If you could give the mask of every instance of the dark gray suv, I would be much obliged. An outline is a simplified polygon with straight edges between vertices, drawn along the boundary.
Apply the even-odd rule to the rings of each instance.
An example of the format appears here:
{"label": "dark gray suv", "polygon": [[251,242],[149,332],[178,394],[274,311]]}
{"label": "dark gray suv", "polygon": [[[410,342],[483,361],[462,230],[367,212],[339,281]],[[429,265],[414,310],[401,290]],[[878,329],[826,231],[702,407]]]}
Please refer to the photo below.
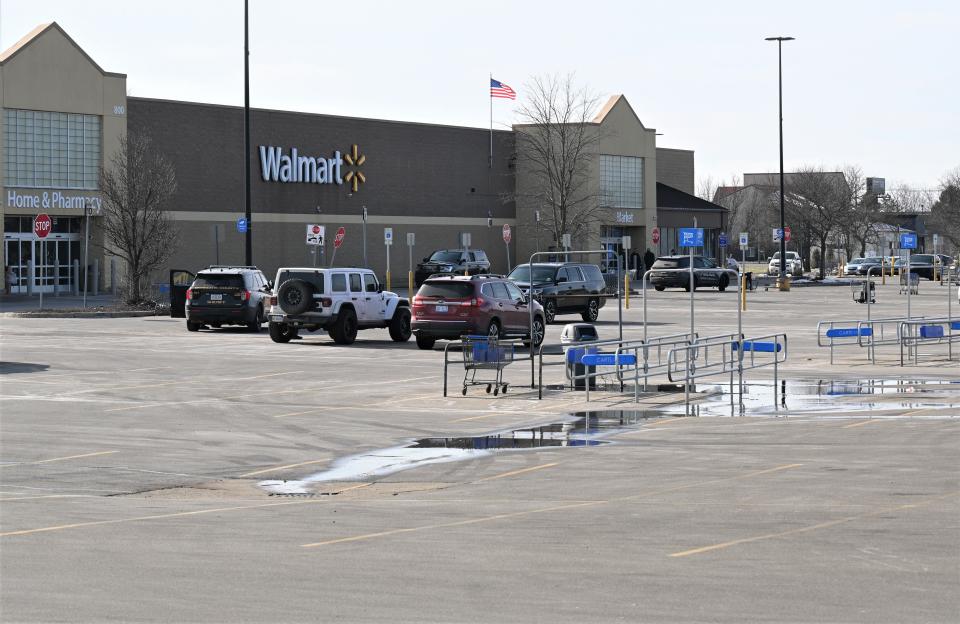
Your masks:
{"label": "dark gray suv", "polygon": [[507,278],[516,284],[526,295],[532,290],[532,297],[543,305],[546,322],[551,324],[557,315],[579,313],[584,321],[593,323],[597,320],[600,308],[606,303],[606,284],[598,266],[586,263],[562,262],[535,263],[531,274],[530,264],[523,264],[516,266]]}
{"label": "dark gray suv", "polygon": [[262,324],[265,320],[271,292],[271,284],[257,267],[240,267],[212,266],[197,273],[190,287],[186,292],[185,310],[186,322],[188,331],[197,331],[206,326],[218,328],[224,325],[244,325],[252,331],[259,332]]}
{"label": "dark gray suv", "polygon": [[484,251],[477,249],[448,249],[435,251],[418,264],[415,273],[415,283],[417,287],[432,275],[473,275],[489,273],[490,263]]}

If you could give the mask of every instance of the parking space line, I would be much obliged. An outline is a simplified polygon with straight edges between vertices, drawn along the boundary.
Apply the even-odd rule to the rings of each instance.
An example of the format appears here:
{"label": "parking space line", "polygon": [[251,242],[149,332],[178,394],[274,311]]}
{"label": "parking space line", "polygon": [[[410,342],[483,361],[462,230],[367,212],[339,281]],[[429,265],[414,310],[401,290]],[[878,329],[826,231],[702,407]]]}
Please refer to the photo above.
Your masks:
{"label": "parking space line", "polygon": [[478,479],[473,483],[485,482],[518,475],[556,466],[561,462],[553,462],[520,469]]}
{"label": "parking space line", "polygon": [[652,496],[727,481],[749,478],[795,468],[804,464],[788,464],[744,474],[698,482],[632,495],[603,500],[587,501],[553,506],[526,511],[487,516],[458,521],[383,531],[303,544],[302,548],[312,548],[352,542],[362,541],[395,535],[441,528],[446,528],[480,523],[577,508],[607,504]]}
{"label": "parking space line", "polygon": [[668,556],[676,558],[709,552],[748,543],[809,532],[888,513],[927,506],[938,501],[958,495],[960,492],[954,492],[935,497],[919,502],[884,508],[803,527],[738,539],[711,545],[672,553]]}
{"label": "parking space line", "polygon": [[304,415],[325,410],[329,412],[330,408],[315,408],[309,410],[279,414],[274,416],[274,418],[282,418],[292,416]]}
{"label": "parking space line", "polygon": [[433,529],[463,526],[506,519],[583,507],[605,504],[608,501],[590,501],[553,506],[518,512],[499,514],[464,520],[383,531],[305,544],[301,546],[305,548],[313,548],[351,542],[361,541],[400,534],[424,531]]}
{"label": "parking space line", "polygon": [[244,478],[283,470],[296,467],[320,463],[325,463],[329,461],[328,459],[324,459],[320,460],[312,460],[303,462],[280,466],[263,469],[239,475],[240,478]]}
{"label": "parking space line", "polygon": [[90,453],[67,456],[29,462],[21,462],[5,464],[0,464],[0,468],[4,467],[28,465],[34,465],[76,459],[113,454],[119,451],[100,451]]}
{"label": "parking space line", "polygon": [[840,428],[853,428],[879,422],[890,422],[895,420],[891,418],[889,419],[873,418],[845,425]]}
{"label": "parking space line", "polygon": [[93,498],[93,495],[69,494],[57,494],[53,495],[46,495],[24,496],[8,497],[0,498],[0,502],[31,500],[41,499],[62,498]]}

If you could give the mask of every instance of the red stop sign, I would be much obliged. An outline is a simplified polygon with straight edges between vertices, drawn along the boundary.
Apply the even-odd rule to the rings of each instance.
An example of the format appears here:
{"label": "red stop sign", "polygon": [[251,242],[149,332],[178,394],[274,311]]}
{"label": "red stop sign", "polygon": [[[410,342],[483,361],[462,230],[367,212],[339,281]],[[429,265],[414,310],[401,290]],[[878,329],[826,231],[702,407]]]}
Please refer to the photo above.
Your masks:
{"label": "red stop sign", "polygon": [[52,219],[46,214],[40,214],[35,217],[33,225],[33,230],[35,235],[40,238],[44,238],[52,231]]}
{"label": "red stop sign", "polygon": [[313,225],[312,229],[312,233],[316,235],[320,233],[320,226],[318,225]]}
{"label": "red stop sign", "polygon": [[508,224],[504,224],[502,228],[502,236],[505,243],[510,243],[512,236],[511,228]]}
{"label": "red stop sign", "polygon": [[345,228],[341,226],[338,230],[335,236],[334,245],[337,250],[341,246],[345,237]]}
{"label": "red stop sign", "polygon": [[660,240],[660,231],[658,227],[653,227],[651,233],[651,239],[654,244],[659,244]]}
{"label": "red stop sign", "polygon": [[784,227],[784,241],[788,243],[791,241],[791,231],[790,227]]}

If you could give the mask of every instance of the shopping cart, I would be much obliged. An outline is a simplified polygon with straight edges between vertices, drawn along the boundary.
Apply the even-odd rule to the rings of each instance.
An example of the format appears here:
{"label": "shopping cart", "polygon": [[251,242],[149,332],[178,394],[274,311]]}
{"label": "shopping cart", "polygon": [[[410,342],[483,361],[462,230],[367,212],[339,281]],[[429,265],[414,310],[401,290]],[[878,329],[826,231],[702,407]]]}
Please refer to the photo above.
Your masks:
{"label": "shopping cart", "polygon": [[[492,392],[496,396],[501,390],[505,395],[509,384],[503,381],[503,369],[514,360],[514,344],[501,345],[497,339],[485,336],[463,336],[462,341],[462,349],[465,371],[462,394],[466,395],[468,386],[481,385],[486,385],[486,393]],[[478,378],[478,371],[491,371],[492,378],[483,378],[484,373],[479,374],[482,378]]]}

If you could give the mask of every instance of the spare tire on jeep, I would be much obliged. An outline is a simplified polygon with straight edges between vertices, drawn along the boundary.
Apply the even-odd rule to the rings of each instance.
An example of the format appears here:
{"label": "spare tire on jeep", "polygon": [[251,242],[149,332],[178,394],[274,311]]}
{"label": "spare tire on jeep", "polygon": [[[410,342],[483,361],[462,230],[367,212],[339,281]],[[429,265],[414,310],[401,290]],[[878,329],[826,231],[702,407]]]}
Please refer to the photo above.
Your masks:
{"label": "spare tire on jeep", "polygon": [[304,280],[296,279],[291,279],[282,283],[278,291],[278,302],[281,308],[286,314],[295,315],[302,314],[312,309],[314,304],[313,298],[314,290],[313,285]]}

